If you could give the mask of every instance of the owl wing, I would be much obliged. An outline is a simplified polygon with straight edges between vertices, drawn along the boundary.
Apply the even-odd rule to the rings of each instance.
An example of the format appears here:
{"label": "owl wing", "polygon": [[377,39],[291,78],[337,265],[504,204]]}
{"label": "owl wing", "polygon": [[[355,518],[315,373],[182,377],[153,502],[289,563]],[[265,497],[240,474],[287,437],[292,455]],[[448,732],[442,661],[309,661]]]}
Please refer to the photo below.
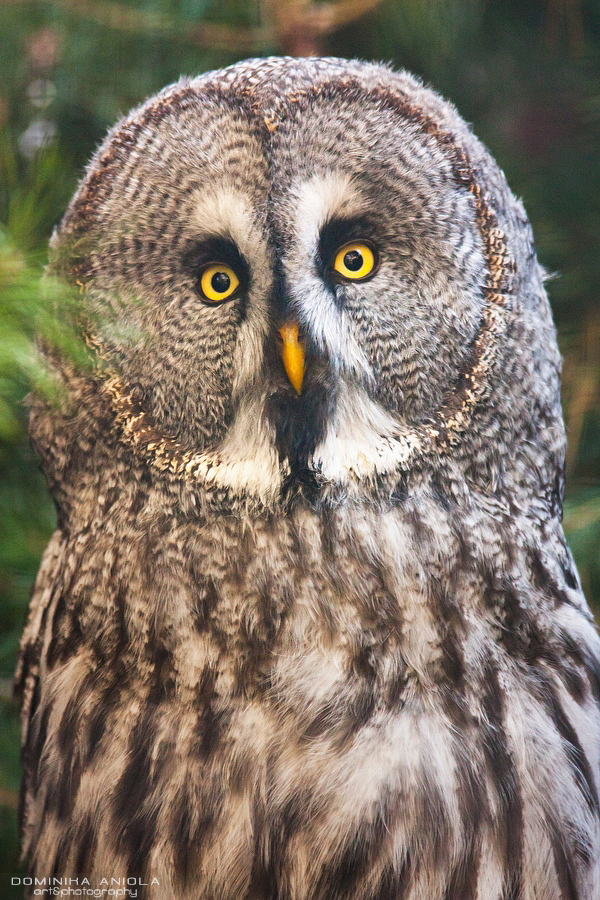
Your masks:
{"label": "owl wing", "polygon": [[58,529],[53,535],[45,551],[30,602],[28,617],[21,642],[14,682],[14,690],[21,703],[23,772],[20,818],[22,824],[25,817],[32,764],[28,752],[30,727],[39,704],[40,680],[44,663],[46,645],[52,633],[51,625],[58,605],[63,593],[59,576],[65,560],[66,542],[64,533]]}

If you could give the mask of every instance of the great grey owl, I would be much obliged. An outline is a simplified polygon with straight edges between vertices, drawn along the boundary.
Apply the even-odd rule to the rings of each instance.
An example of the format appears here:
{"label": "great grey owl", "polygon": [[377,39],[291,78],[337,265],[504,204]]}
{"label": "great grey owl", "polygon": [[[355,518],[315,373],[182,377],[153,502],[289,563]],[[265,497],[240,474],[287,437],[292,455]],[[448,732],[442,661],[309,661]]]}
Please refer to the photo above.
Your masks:
{"label": "great grey owl", "polygon": [[34,399],[30,430],[58,509],[58,528],[47,549],[33,595],[20,664],[24,732],[23,841],[31,878],[113,887],[116,880],[149,900],[592,900],[600,899],[599,766],[600,645],[561,527],[564,443],[555,334],[526,215],[496,164],[453,108],[412,76],[378,65],[332,59],[271,58],[247,61],[167,88],[118,123],[98,150],[51,244],[51,271],[80,287],[95,367],[86,371],[49,351],[49,363],[64,386],[61,406]]}

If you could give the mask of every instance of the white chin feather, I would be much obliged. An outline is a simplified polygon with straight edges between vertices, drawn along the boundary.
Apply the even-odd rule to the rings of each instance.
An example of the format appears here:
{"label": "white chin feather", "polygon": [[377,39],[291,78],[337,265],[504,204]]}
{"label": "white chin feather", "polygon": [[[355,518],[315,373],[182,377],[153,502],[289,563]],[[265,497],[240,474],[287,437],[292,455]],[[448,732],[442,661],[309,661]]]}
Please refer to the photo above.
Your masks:
{"label": "white chin feather", "polygon": [[247,494],[257,498],[267,505],[278,497],[283,478],[287,473],[287,468],[281,465],[276,448],[274,430],[267,426],[263,415],[264,397],[256,394],[250,396],[241,406],[226,438],[217,450],[199,455],[189,465],[188,474],[206,483],[230,490],[236,494]]}
{"label": "white chin feather", "polygon": [[406,468],[415,453],[421,449],[422,440],[417,433],[409,430],[372,400],[360,386],[352,386],[342,381],[340,387],[333,419],[329,424],[325,438],[314,452],[311,465],[325,480],[345,484],[356,479],[362,479],[389,473],[399,468]]}

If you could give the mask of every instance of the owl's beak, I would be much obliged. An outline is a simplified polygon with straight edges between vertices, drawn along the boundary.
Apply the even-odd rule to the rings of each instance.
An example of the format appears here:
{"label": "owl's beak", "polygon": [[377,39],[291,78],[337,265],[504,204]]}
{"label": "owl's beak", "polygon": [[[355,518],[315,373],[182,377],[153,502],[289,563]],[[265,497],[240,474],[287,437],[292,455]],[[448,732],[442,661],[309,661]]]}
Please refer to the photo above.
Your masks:
{"label": "owl's beak", "polygon": [[304,372],[304,347],[299,338],[298,327],[296,324],[287,324],[281,327],[279,331],[283,341],[283,346],[281,352],[284,365],[287,374],[290,381],[299,396],[301,394]]}

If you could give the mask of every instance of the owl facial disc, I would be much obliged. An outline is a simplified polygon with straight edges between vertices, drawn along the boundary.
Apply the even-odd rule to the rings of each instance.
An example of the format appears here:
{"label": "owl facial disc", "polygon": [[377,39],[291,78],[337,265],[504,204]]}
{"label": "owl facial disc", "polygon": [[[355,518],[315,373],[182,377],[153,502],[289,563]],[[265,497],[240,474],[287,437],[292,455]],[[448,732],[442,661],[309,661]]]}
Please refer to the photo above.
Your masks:
{"label": "owl facial disc", "polygon": [[[300,93],[249,90],[243,78],[215,91],[208,77],[173,88],[144,106],[99,152],[57,236],[55,268],[86,288],[93,320],[101,323],[97,343],[111,376],[105,387],[122,439],[142,466],[199,487],[209,483],[236,497],[258,496],[262,503],[289,494],[288,483],[350,486],[358,492],[449,453],[471,430],[473,417],[487,414],[490,392],[503,387],[496,370],[522,277],[507,241],[514,213],[499,180],[481,181],[480,149],[452,113],[436,114],[428,94],[381,69],[358,66],[340,82],[330,61],[313,73]],[[185,159],[180,179],[154,210],[148,186],[168,180]],[[148,126],[152,128],[151,150],[138,148],[134,170],[122,162]],[[231,143],[215,143],[214,135],[232,135]]]}

